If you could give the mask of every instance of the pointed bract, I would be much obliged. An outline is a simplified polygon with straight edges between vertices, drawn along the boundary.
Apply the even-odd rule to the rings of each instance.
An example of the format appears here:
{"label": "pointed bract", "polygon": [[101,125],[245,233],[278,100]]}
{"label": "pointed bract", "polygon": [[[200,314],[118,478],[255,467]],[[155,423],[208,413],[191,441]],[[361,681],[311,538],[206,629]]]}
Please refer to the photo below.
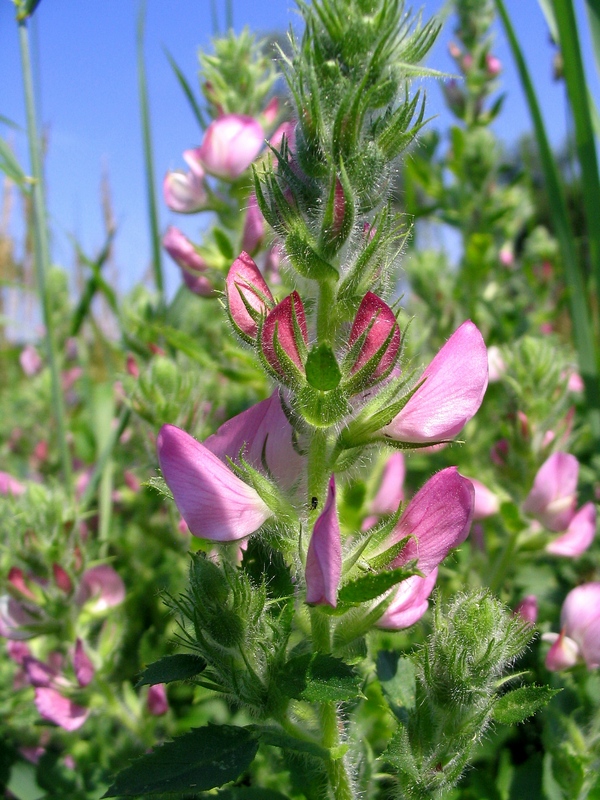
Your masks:
{"label": "pointed bract", "polygon": [[165,480],[172,492],[177,506],[193,535],[215,541],[231,541],[244,538],[260,528],[272,513],[254,489],[241,480],[206,447],[198,442],[182,430],[172,425],[164,425],[157,436],[157,449],[160,466]]}
{"label": "pointed bract", "polygon": [[412,537],[391,564],[390,568],[400,567],[413,560],[417,559],[417,567],[426,577],[447,556],[450,550],[463,542],[468,534],[473,517],[474,499],[474,490],[471,482],[459,474],[456,467],[448,467],[434,475],[419,491],[407,506],[386,544],[387,548],[408,536]]}
{"label": "pointed bract", "polygon": [[425,578],[414,575],[403,581],[396,590],[394,599],[377,622],[377,627],[388,629],[399,630],[409,627],[418,621],[428,609],[428,599],[435,585],[438,572],[437,567]]}
{"label": "pointed bract", "polygon": [[336,494],[333,475],[329,483],[327,499],[323,510],[315,523],[308,549],[305,574],[307,591],[306,596],[306,602],[313,604],[327,604],[334,608],[337,604],[337,593],[341,576],[342,564],[341,538],[335,500]]}
{"label": "pointed bract", "polygon": [[383,434],[397,441],[412,443],[427,443],[454,438],[478,410],[482,402],[488,382],[488,363],[486,347],[478,328],[470,321],[465,321],[453,334],[425,370],[420,380],[426,379],[394,419],[381,430]]}

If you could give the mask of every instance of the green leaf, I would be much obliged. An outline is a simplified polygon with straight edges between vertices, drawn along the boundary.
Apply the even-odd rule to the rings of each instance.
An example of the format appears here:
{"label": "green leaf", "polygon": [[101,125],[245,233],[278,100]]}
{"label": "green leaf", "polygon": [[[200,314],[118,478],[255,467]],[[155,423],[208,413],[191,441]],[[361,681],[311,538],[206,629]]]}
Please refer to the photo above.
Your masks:
{"label": "green leaf", "polygon": [[350,582],[341,588],[338,594],[339,603],[357,604],[369,601],[383,594],[398,583],[417,573],[413,570],[402,567],[392,570],[388,570],[378,573],[369,573]]}
{"label": "green leaf", "polygon": [[181,87],[184,92],[196,119],[201,129],[205,129],[207,125],[197,100],[187,80],[172,56],[165,48],[165,53]]}
{"label": "green leaf", "polygon": [[208,795],[203,794],[198,796],[201,800],[204,798],[212,800],[290,800],[287,796],[277,791],[267,789],[248,787],[234,787],[219,791],[216,795],[212,794]]}
{"label": "green leaf", "polygon": [[22,189],[27,189],[27,178],[24,172],[21,168],[15,156],[6,141],[0,138],[0,171],[4,172],[10,180],[11,180]]}
{"label": "green leaf", "polygon": [[343,661],[330,655],[318,653],[313,655],[309,653],[290,659],[284,666],[280,681],[282,690],[288,697],[316,702],[340,701],[354,699],[359,695],[359,687],[362,678],[347,664]]}
{"label": "green leaf", "polygon": [[196,793],[214,788],[236,779],[253,761],[258,748],[258,738],[254,732],[242,727],[210,725],[195,729],[139,758],[117,776],[115,781],[103,797],[114,797],[120,795],[127,797],[172,792],[189,792]]}
{"label": "green leaf", "polygon": [[310,385],[317,389],[324,391],[328,391],[335,388],[339,385],[341,378],[341,372],[334,353],[330,345],[323,343],[315,346],[309,353],[305,366],[307,380]]}
{"label": "green leaf", "polygon": [[492,716],[495,721],[502,724],[513,725],[523,721],[547,705],[554,696],[559,693],[562,689],[553,689],[547,686],[534,686],[520,687],[505,694],[498,699],[493,708]]}
{"label": "green leaf", "polygon": [[270,726],[251,725],[247,728],[253,730],[259,735],[263,744],[278,747],[285,750],[289,750],[306,753],[325,760],[329,758],[329,750],[312,741],[301,739],[291,735],[280,729]]}
{"label": "green leaf", "polygon": [[377,663],[377,672],[383,691],[390,703],[401,708],[410,709],[414,708],[416,696],[416,668],[414,662],[406,657],[398,658],[398,654],[388,651],[382,651],[378,654]]}
{"label": "green leaf", "polygon": [[191,654],[177,654],[166,656],[151,664],[142,672],[135,688],[145,685],[153,685],[189,679],[202,672],[206,667],[206,662],[198,656]]}
{"label": "green leaf", "polygon": [[320,281],[330,279],[337,280],[338,276],[337,270],[317,253],[313,245],[302,232],[293,230],[285,238],[285,249],[292,265],[297,272],[304,277]]}

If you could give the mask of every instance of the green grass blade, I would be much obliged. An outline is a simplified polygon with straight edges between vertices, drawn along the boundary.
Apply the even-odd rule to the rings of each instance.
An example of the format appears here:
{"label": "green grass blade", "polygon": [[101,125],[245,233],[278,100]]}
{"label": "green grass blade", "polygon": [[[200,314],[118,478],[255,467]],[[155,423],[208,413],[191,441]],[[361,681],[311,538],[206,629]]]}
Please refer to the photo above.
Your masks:
{"label": "green grass blade", "polygon": [[570,223],[563,189],[558,168],[549,144],[543,120],[535,92],[523,54],[504,4],[503,0],[495,0],[496,7],[503,24],[517,68],[531,114],[543,169],[555,235],[558,240],[566,279],[575,343],[578,354],[580,371],[584,382],[594,439],[600,441],[600,380],[596,345],[586,298],[585,285],[580,265],[577,259],[577,251]]}
{"label": "green grass blade", "polygon": [[582,189],[592,271],[595,278],[596,292],[600,297],[600,226],[597,221],[600,208],[600,183],[592,117],[575,16],[572,0],[553,0],[564,64],[564,74],[569,97],[575,132],[575,145],[580,166]]}
{"label": "green grass blade", "polygon": [[182,89],[184,92],[198,123],[202,130],[206,129],[207,124],[202,113],[202,111],[187,80],[183,74],[169,51],[165,49],[165,53]]}
{"label": "green grass blade", "polygon": [[151,236],[151,246],[153,273],[156,287],[159,295],[159,305],[162,310],[165,304],[164,297],[164,282],[163,278],[161,245],[155,185],[155,174],[151,136],[149,105],[144,56],[144,35],[146,2],[143,0],[140,7],[137,34],[137,59],[138,75],[145,169],[146,174],[148,211]]}
{"label": "green grass blade", "polygon": [[589,24],[597,71],[600,76],[600,0],[586,0],[586,8]]}

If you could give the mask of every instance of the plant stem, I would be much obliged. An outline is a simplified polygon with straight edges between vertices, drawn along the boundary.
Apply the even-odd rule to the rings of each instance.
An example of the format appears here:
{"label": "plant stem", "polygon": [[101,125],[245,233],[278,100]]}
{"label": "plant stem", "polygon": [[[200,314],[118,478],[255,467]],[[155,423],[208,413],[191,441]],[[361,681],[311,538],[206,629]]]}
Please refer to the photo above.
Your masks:
{"label": "plant stem", "polygon": [[497,593],[504,581],[507,572],[511,564],[514,561],[517,550],[518,540],[521,532],[517,532],[511,534],[505,546],[503,551],[496,561],[492,570],[491,576],[488,582],[489,587],[493,593]]}
{"label": "plant stem", "polygon": [[71,459],[68,447],[66,419],[55,338],[53,318],[47,284],[47,274],[50,267],[49,244],[40,150],[40,141],[37,126],[29,36],[27,23],[24,18],[18,24],[27,120],[27,130],[33,181],[32,192],[34,223],[34,240],[36,281],[42,309],[47,356],[50,370],[52,399],[62,466],[63,478],[67,493],[71,498],[73,489]]}
{"label": "plant stem", "polygon": [[317,339],[319,343],[327,342],[332,345],[335,335],[335,294],[334,285],[329,281],[325,280],[319,283],[319,292],[317,314]]}

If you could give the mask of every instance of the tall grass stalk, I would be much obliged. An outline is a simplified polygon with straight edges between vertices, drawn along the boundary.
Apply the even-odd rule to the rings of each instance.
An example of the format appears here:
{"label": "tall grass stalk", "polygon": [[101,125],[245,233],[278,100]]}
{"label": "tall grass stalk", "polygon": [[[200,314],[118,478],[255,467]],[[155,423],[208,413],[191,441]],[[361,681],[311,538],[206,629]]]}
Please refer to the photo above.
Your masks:
{"label": "tall grass stalk", "polygon": [[147,186],[147,200],[151,240],[152,263],[154,279],[159,298],[159,309],[163,310],[165,306],[161,245],[155,185],[155,174],[151,133],[148,93],[144,55],[144,36],[146,3],[142,2],[139,13],[137,33],[137,64],[144,157],[145,170]]}
{"label": "tall grass stalk", "polygon": [[495,4],[505,29],[529,107],[532,118],[546,184],[549,207],[563,263],[576,348],[578,355],[580,372],[584,381],[589,420],[595,444],[600,444],[600,379],[598,349],[595,338],[590,309],[587,302],[586,285],[570,221],[562,183],[557,165],[549,143],[537,98],[522,51],[503,0],[495,0]]}
{"label": "tall grass stalk", "polygon": [[71,461],[67,439],[67,429],[53,319],[47,281],[47,276],[50,266],[48,231],[42,169],[41,144],[37,125],[35,95],[28,24],[26,19],[20,19],[18,25],[27,121],[27,132],[33,181],[32,192],[32,202],[34,219],[33,232],[34,241],[36,278],[45,329],[45,341],[51,377],[52,400],[62,467],[63,479],[67,493],[72,496],[73,487]]}

